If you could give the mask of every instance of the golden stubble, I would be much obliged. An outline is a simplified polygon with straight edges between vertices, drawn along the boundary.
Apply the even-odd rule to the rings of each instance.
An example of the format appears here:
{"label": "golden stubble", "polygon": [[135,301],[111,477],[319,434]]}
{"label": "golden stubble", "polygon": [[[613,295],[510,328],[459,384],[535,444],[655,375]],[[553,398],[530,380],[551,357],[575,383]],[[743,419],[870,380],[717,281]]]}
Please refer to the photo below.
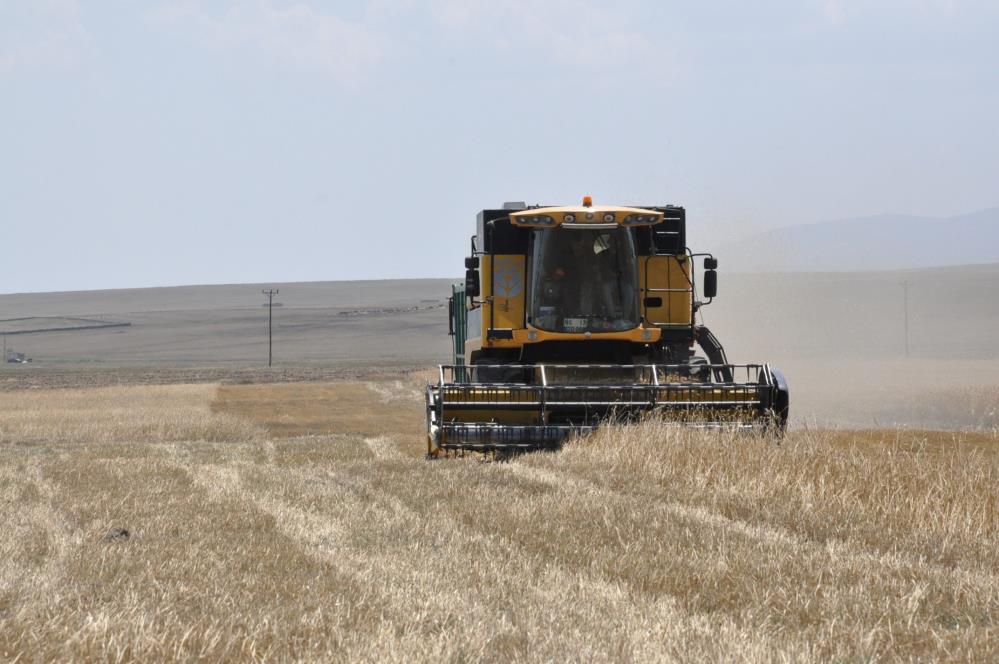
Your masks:
{"label": "golden stubble", "polygon": [[[667,661],[994,660],[998,655],[999,577],[998,442],[994,433],[796,430],[779,445],[769,438],[685,430],[654,422],[602,430],[555,453],[532,454],[501,463],[467,459],[424,462],[418,385],[405,380],[290,386],[183,386],[13,393],[0,397],[0,516],[8,530],[0,545],[0,658],[30,660],[310,660]],[[129,538],[105,538],[114,528],[128,528]]]}
{"label": "golden stubble", "polygon": [[214,412],[209,404],[216,394],[217,386],[209,384],[196,385],[124,386],[90,388],[19,390],[0,393],[0,444],[151,442],[178,441],[232,441],[258,437],[262,431],[250,421],[230,414]]}

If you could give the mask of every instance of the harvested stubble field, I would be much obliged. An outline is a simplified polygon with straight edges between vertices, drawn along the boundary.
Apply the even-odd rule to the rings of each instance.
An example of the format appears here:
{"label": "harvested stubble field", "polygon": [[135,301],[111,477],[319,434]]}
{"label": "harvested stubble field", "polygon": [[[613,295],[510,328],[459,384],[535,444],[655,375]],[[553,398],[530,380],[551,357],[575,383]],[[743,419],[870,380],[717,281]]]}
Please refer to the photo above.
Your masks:
{"label": "harvested stubble field", "polygon": [[0,658],[7,660],[391,660],[668,661],[997,660],[999,647],[999,436],[991,433],[794,430],[780,447],[768,439],[681,431],[653,423],[600,432],[557,453],[528,455],[507,462],[423,461],[420,377],[399,380],[233,385],[186,385],[17,390],[0,393],[0,582]]}

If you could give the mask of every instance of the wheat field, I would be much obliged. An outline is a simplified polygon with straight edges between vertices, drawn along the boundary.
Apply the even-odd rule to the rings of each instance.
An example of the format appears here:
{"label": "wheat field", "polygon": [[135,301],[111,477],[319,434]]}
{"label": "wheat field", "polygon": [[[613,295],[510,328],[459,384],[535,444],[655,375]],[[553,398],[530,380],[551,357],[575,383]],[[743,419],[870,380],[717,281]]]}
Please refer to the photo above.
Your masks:
{"label": "wheat field", "polygon": [[404,380],[272,385],[173,385],[0,392],[0,603],[0,659],[7,661],[81,660],[356,661],[995,661],[999,656],[999,441],[997,433],[795,430],[779,446],[771,439],[679,430],[653,422],[599,432],[556,453],[525,455],[503,463],[466,458],[425,462],[418,376]]}

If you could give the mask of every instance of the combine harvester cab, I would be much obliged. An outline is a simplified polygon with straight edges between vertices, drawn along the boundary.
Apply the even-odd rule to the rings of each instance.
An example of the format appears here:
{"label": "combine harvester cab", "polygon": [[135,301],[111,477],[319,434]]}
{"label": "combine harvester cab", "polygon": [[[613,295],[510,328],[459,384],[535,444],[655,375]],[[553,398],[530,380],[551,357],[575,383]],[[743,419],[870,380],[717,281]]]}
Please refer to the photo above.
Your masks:
{"label": "combine harvester cab", "polygon": [[[463,283],[454,287],[449,302],[449,332],[453,339],[453,363],[439,366],[437,378],[427,386],[428,457],[466,451],[505,453],[557,447],[569,436],[611,422],[626,422],[653,415],[681,426],[770,430],[781,435],[788,419],[790,393],[781,373],[765,364],[729,364],[721,345],[708,328],[695,324],[699,308],[711,302],[717,292],[717,260],[709,254],[692,254],[685,244],[685,211],[678,206],[594,206],[587,196],[581,206],[536,207],[514,204],[480,212]],[[693,264],[697,257],[704,257],[704,281],[698,301]],[[693,354],[698,344],[706,357]]]}

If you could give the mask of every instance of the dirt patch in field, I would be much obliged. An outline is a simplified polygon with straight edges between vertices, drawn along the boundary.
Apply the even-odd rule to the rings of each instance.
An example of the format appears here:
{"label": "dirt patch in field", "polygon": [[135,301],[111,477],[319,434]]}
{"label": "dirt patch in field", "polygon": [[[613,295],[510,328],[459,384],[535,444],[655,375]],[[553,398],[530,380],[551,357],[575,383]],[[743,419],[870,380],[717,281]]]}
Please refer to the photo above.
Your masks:
{"label": "dirt patch in field", "polygon": [[31,367],[8,367],[0,372],[0,392],[41,389],[84,388],[130,385],[162,385],[212,383],[235,384],[258,383],[293,383],[318,381],[373,380],[388,380],[418,369],[414,367],[367,367],[321,366],[262,367],[107,367],[87,369],[59,369],[35,366]]}
{"label": "dirt patch in field", "polygon": [[248,419],[211,410],[209,404],[215,393],[215,386],[210,384],[187,385],[145,385],[117,386],[83,389],[46,389],[0,392],[0,450],[6,445],[69,445],[111,443],[147,444],[174,441],[252,441],[261,439],[263,430]]}
{"label": "dirt patch in field", "polygon": [[365,380],[311,383],[223,385],[218,388],[211,407],[214,412],[239,416],[263,428],[273,437],[290,437],[306,435],[355,434],[366,437],[393,436],[405,447],[423,446],[425,420],[422,392],[415,382],[408,378],[397,380]]}

